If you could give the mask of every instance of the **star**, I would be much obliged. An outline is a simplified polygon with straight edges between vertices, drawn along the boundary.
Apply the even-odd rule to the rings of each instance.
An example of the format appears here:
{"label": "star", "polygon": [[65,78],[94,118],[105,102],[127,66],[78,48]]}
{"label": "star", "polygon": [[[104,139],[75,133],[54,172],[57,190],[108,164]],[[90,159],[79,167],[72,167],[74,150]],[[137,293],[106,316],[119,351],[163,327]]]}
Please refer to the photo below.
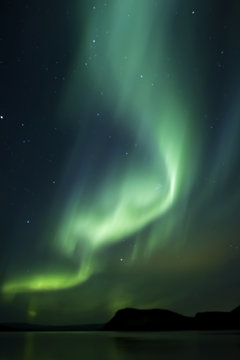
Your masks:
{"label": "star", "polygon": [[0,115],[0,118],[3,119],[4,118],[3,115]]}

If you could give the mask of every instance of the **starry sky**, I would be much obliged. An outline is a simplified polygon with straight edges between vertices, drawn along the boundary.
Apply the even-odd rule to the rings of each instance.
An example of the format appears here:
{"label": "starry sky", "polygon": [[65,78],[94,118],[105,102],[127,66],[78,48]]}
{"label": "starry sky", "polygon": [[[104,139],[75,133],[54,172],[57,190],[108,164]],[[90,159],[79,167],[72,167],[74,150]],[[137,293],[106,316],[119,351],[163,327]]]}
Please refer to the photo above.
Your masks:
{"label": "starry sky", "polygon": [[126,307],[151,308],[166,308],[189,315],[206,310],[230,310],[240,304],[240,228],[239,219],[240,189],[240,82],[240,5],[238,0],[100,0],[38,1],[6,0],[1,6],[0,68],[1,74],[0,118],[1,190],[2,216],[0,251],[0,317],[2,321],[58,324],[106,322],[118,309]]}

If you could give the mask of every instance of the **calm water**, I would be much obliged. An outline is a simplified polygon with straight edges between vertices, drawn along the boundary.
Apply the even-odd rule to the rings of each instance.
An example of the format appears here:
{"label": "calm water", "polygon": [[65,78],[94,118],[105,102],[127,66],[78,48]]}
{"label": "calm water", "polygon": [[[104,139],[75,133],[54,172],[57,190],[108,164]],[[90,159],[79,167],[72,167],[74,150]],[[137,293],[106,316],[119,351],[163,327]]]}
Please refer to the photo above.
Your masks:
{"label": "calm water", "polygon": [[192,359],[196,360],[201,359],[207,360],[215,358],[227,360],[240,359],[240,332],[218,332],[214,333],[206,332],[199,333],[195,332],[148,333],[128,333],[110,332],[106,333],[88,332],[66,332],[58,333],[50,332],[48,333],[0,333],[0,360],[80,360],[97,360],[128,360],[132,359],[141,360],[176,360],[181,359],[185,360]]}

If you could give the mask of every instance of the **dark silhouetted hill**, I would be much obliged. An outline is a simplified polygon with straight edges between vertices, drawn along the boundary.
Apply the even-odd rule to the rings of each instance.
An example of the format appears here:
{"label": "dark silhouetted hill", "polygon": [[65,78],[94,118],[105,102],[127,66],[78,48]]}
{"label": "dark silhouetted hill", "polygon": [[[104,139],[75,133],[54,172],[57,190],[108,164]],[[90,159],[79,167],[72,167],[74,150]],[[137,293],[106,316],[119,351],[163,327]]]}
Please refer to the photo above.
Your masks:
{"label": "dark silhouetted hill", "polygon": [[142,310],[129,308],[118,311],[112,319],[105,325],[104,330],[107,331],[165,331],[188,330],[240,330],[240,307],[239,307],[230,312],[208,312],[198,313],[193,317],[189,317],[167,310],[154,309],[148,310]]}
{"label": "dark silhouetted hill", "polygon": [[198,313],[193,317],[185,316],[168,310],[156,309],[143,310],[131,308],[128,308],[117,311],[113,318],[108,323],[104,324],[71,325],[65,326],[52,326],[21,323],[10,323],[0,324],[0,332],[10,331],[14,332],[25,331],[102,331],[170,331],[193,330],[240,330],[240,306],[229,312],[206,312]]}
{"label": "dark silhouetted hill", "polygon": [[155,309],[149,310],[141,310],[137,309],[127,308],[128,309],[119,310],[115,315],[105,326],[105,330],[135,331],[144,331],[175,330],[185,330],[191,328],[193,319],[173,312],[168,310]]}

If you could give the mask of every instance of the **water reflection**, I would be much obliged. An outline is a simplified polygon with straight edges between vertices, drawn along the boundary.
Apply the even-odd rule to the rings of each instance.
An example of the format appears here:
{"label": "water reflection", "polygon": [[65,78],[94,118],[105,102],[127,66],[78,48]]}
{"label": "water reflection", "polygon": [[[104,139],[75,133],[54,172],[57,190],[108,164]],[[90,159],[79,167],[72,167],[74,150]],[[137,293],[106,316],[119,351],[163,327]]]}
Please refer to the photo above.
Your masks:
{"label": "water reflection", "polygon": [[163,333],[119,333],[115,332],[104,333],[86,332],[50,333],[32,333],[0,333],[0,360],[7,360],[78,360],[82,359],[91,360],[95,359],[104,360],[153,360],[160,359],[175,360],[179,358],[186,360],[211,359],[216,356],[219,359],[233,359],[240,358],[240,334],[236,332],[200,333],[195,332]]}

